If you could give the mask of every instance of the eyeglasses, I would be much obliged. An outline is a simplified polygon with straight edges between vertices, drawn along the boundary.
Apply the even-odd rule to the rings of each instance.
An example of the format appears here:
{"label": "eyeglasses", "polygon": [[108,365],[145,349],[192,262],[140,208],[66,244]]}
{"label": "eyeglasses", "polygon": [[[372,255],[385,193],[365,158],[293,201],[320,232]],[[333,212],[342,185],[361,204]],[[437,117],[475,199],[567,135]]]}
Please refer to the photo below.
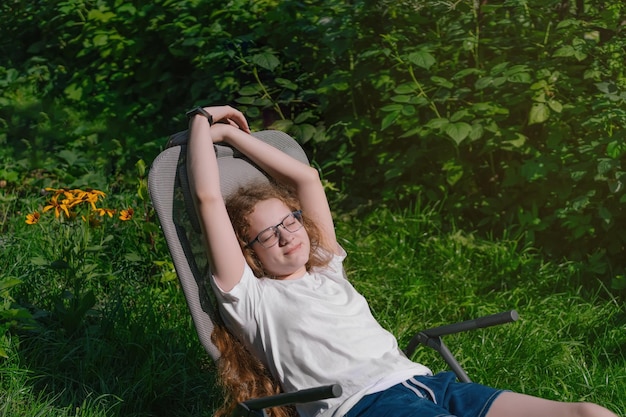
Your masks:
{"label": "eyeglasses", "polygon": [[279,243],[280,233],[279,227],[282,227],[289,232],[293,233],[299,230],[303,227],[302,220],[302,210],[297,210],[287,215],[279,224],[267,228],[262,231],[252,240],[246,244],[246,247],[251,247],[254,243],[258,242],[265,248],[269,248]]}

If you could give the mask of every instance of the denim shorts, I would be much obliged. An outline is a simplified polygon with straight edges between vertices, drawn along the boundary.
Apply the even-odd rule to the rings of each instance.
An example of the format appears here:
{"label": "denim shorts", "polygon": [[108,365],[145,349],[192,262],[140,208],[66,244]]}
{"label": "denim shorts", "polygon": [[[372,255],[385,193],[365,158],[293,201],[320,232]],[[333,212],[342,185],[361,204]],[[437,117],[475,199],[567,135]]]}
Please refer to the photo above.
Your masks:
{"label": "denim shorts", "polygon": [[442,417],[446,416],[467,417],[484,417],[495,399],[503,391],[475,383],[466,383],[458,382],[454,373],[450,372],[444,372],[431,376],[417,376],[383,391],[367,395],[363,398],[349,410],[345,417]]}

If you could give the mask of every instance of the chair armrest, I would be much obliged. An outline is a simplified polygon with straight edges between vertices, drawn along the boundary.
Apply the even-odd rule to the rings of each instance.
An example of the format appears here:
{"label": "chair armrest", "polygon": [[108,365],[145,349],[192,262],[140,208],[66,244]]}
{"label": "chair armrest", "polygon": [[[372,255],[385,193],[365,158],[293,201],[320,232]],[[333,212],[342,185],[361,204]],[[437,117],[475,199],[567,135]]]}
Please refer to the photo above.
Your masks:
{"label": "chair armrest", "polygon": [[519,316],[516,310],[512,310],[465,321],[437,327],[422,331],[422,332],[432,337],[443,336],[471,330],[503,324],[516,321],[519,317]]}
{"label": "chair armrest", "polygon": [[442,336],[507,323],[515,321],[519,318],[518,313],[514,310],[504,312],[495,314],[461,322],[437,327],[425,330],[418,333],[411,339],[407,347],[404,351],[407,357],[411,356],[419,344],[423,344],[436,350],[455,373],[460,381],[467,382],[471,382],[471,380],[453,355],[441,339]]}
{"label": "chair armrest", "polygon": [[283,393],[266,397],[248,400],[238,404],[236,408],[231,415],[231,417],[265,416],[265,413],[261,410],[274,407],[315,401],[330,398],[336,398],[342,395],[342,387],[338,383],[333,385],[323,386],[301,390],[290,393]]}

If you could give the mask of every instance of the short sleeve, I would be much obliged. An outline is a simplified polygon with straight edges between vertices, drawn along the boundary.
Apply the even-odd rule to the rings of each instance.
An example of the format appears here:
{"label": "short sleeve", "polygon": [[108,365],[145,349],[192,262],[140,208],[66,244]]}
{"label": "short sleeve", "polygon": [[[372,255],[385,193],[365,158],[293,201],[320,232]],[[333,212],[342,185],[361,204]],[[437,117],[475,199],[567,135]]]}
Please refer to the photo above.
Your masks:
{"label": "short sleeve", "polygon": [[234,330],[241,332],[246,328],[255,327],[255,314],[261,299],[262,288],[261,284],[261,280],[256,277],[250,267],[246,264],[241,278],[238,284],[230,291],[223,291],[219,286],[212,275],[211,280],[212,286],[217,298],[223,318],[227,326]]}

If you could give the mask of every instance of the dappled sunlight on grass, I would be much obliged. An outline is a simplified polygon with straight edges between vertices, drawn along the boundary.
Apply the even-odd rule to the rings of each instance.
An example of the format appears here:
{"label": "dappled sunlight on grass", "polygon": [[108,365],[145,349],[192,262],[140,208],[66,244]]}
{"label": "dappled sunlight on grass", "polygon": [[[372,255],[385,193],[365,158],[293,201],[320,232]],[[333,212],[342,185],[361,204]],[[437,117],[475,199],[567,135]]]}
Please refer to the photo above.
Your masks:
{"label": "dappled sunlight on grass", "polygon": [[[436,212],[394,214],[382,208],[365,219],[355,219],[339,226],[339,234],[346,238],[348,275],[356,287],[370,300],[373,313],[382,323],[399,337],[402,347],[416,331],[513,309],[520,313],[519,322],[446,337],[446,342],[474,381],[558,400],[591,401],[612,405],[615,410],[623,409],[626,392],[626,358],[624,354],[626,343],[626,313],[623,302],[613,297],[600,282],[581,284],[581,265],[571,262],[556,264],[543,260],[535,251],[521,247],[517,241],[480,239],[460,230],[445,232],[431,226],[441,222]],[[436,370],[445,369],[445,364],[424,348],[414,356],[414,360],[432,363]],[[370,232],[366,239],[358,238],[363,229]]]}

